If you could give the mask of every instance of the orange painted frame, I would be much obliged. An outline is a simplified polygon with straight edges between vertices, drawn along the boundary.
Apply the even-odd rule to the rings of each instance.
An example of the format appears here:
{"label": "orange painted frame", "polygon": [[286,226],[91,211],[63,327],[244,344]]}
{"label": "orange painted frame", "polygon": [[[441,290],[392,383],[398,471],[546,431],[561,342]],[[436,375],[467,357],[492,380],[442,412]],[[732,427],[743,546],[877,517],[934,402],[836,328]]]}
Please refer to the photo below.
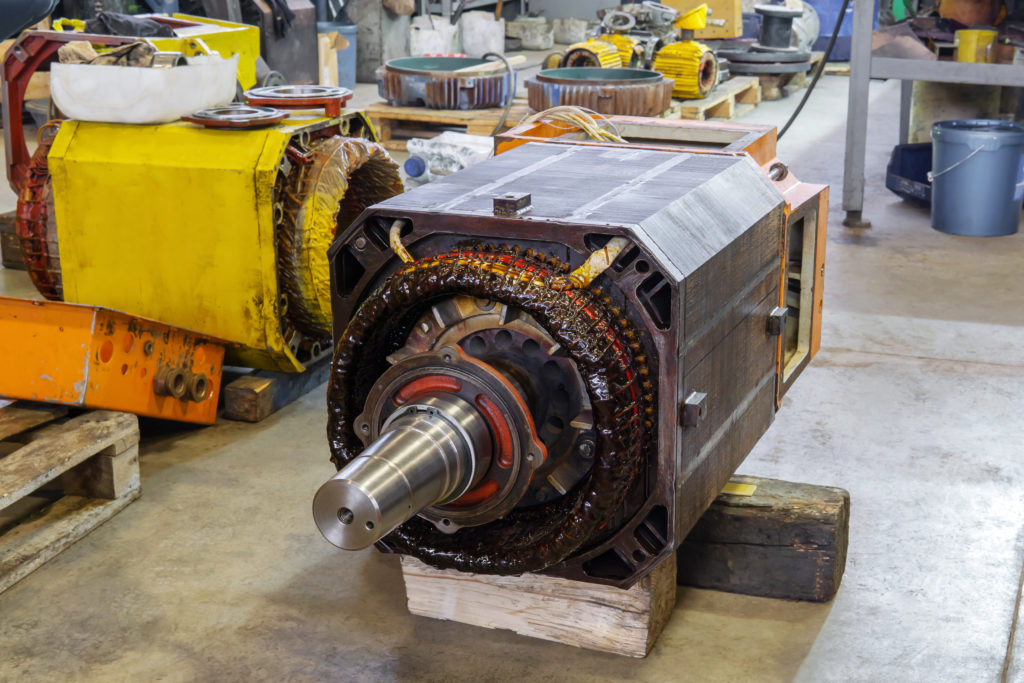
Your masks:
{"label": "orange painted frame", "polygon": [[[145,416],[210,425],[215,421],[225,349],[222,342],[158,322],[99,307],[56,302],[0,297],[0,396],[89,408],[119,410]],[[206,386],[203,400],[197,401],[157,393],[153,378],[170,367],[205,376]]]}

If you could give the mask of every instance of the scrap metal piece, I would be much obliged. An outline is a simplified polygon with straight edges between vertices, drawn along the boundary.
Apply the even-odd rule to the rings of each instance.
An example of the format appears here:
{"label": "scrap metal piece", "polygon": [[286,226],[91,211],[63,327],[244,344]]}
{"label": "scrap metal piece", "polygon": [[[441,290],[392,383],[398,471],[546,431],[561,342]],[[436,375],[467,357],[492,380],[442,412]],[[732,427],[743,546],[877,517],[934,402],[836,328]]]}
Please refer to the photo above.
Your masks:
{"label": "scrap metal piece", "polygon": [[463,57],[411,57],[391,60],[376,70],[379,95],[394,106],[418,106],[436,109],[464,110],[499,107],[503,105],[512,86],[512,75],[506,71],[480,73],[459,71],[466,68],[488,64],[488,60]]}
{"label": "scrap metal piece", "polygon": [[811,53],[806,51],[756,50],[750,45],[743,49],[719,49],[717,53],[718,57],[728,60],[733,63],[737,62],[756,63],[779,63],[808,62],[811,58]]}
{"label": "scrap metal piece", "polygon": [[182,117],[183,121],[197,124],[210,128],[235,129],[245,129],[256,128],[275,124],[287,117],[289,113],[268,107],[259,107],[241,104],[234,104],[221,107],[210,108],[197,111],[190,115]]}
{"label": "scrap metal piece", "polygon": [[187,61],[183,52],[171,51],[157,51],[152,54],[149,67],[154,68],[169,68],[187,65]]}
{"label": "scrap metal piece", "polygon": [[673,81],[656,72],[639,69],[590,68],[562,68],[542,71],[534,77],[526,80],[529,106],[536,111],[542,111],[554,106],[569,105],[584,107],[603,114],[654,116],[664,112],[671,104]]}
{"label": "scrap metal piece", "polygon": [[336,86],[312,85],[278,85],[253,88],[245,93],[246,101],[251,105],[290,109],[310,109],[323,107],[326,115],[330,117],[339,116],[343,107],[353,95],[352,89]]}
{"label": "scrap metal piece", "polygon": [[755,62],[746,62],[730,61],[730,70],[737,74],[772,74],[795,73],[803,73],[809,71],[811,67],[810,61],[798,62],[771,62],[767,63]]}

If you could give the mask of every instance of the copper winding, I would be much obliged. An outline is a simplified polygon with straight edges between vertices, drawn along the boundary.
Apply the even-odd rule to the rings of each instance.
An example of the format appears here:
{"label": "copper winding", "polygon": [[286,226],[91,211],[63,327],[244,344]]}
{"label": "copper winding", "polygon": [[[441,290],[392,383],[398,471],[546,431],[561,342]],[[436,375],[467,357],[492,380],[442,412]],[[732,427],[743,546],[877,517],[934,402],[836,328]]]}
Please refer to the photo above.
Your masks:
{"label": "copper winding", "polygon": [[487,249],[462,249],[404,264],[362,303],[337,343],[328,394],[328,434],[333,460],[339,469],[363,449],[354,431],[354,421],[371,386],[387,367],[386,356],[402,344],[415,320],[437,299],[460,294],[489,299],[519,308],[533,317],[576,362],[592,405],[597,442],[593,468],[577,487],[550,504],[515,510],[501,519],[447,536],[422,519],[413,518],[382,541],[394,551],[414,555],[436,567],[481,573],[513,574],[546,569],[596,541],[620,508],[651,446],[653,397],[645,381],[648,373],[636,334],[606,298],[595,290],[555,288],[567,280],[566,268],[520,253],[518,249]]}
{"label": "copper winding", "polygon": [[[309,211],[309,200],[317,192],[323,192],[321,179],[330,172],[334,192],[343,193],[337,204],[333,225],[345,228],[367,206],[402,192],[401,181],[396,166],[379,145],[368,140],[322,135],[307,142],[294,137],[284,152],[293,165],[276,187],[275,232],[279,285],[288,305],[282,314],[301,333],[315,339],[330,339],[330,320],[318,312],[308,287],[303,285],[303,277],[308,278],[310,266],[303,258],[303,248],[313,236],[304,235],[303,211]],[[336,235],[336,231],[322,237],[328,241]],[[331,165],[341,167],[332,170]]]}
{"label": "copper winding", "polygon": [[28,165],[25,182],[19,193],[16,214],[16,232],[19,239],[21,253],[33,284],[45,298],[59,301],[63,299],[62,281],[58,253],[51,253],[51,244],[56,248],[56,235],[55,230],[48,236],[49,226],[55,223],[55,217],[51,215],[52,186],[49,173],[47,157],[60,123],[52,120],[39,129],[39,144]]}

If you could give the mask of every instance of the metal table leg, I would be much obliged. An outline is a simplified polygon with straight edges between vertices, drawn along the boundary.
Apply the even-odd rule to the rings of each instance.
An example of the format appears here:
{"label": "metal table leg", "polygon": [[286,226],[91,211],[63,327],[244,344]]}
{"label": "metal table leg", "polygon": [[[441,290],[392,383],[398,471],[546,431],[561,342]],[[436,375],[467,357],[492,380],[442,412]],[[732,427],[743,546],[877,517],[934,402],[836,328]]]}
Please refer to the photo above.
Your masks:
{"label": "metal table leg", "polygon": [[849,227],[870,227],[870,222],[862,218],[865,177],[865,160],[869,87],[871,67],[871,40],[874,6],[870,0],[860,0],[855,3],[852,36],[848,110],[844,167],[843,208],[847,213],[843,224]]}
{"label": "metal table leg", "polygon": [[909,142],[909,132],[911,105],[913,85],[914,81],[908,80],[901,80],[901,87],[900,114],[900,143],[905,144]]}

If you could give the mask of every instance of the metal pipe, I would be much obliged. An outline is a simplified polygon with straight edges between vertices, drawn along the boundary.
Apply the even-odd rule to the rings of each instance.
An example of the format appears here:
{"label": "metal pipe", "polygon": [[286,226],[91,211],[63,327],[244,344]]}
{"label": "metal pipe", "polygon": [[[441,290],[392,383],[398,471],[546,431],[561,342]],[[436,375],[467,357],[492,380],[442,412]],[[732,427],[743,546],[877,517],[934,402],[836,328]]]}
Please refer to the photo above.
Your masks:
{"label": "metal pipe", "polygon": [[431,396],[401,408],[383,426],[381,435],[337,474],[320,487],[313,501],[314,519],[321,532],[332,544],[347,550],[358,550],[369,546],[424,509],[456,499],[468,490],[484,472],[477,465],[477,453],[490,442],[486,424],[476,410],[463,400],[450,396]]}

